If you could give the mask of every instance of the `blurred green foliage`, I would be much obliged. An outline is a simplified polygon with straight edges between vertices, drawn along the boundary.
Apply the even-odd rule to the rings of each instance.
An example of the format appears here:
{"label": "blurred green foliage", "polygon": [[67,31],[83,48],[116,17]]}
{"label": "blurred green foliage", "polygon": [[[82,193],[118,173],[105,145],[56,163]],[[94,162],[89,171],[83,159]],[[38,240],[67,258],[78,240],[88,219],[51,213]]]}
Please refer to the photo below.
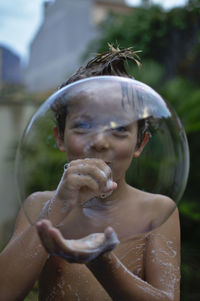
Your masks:
{"label": "blurred green foliage", "polygon": [[30,129],[26,131],[24,135],[18,150],[18,183],[21,187],[21,193],[25,187],[24,194],[26,195],[22,196],[23,201],[31,193],[38,191],[51,190],[55,190],[58,184],[63,172],[63,167],[66,162],[66,157],[65,153],[59,151],[53,136],[52,130],[56,122],[55,122],[53,114],[49,109],[45,113],[37,114],[36,120]]}
{"label": "blurred green foliage", "polygon": [[108,42],[121,48],[130,47],[134,46],[134,50],[142,50],[141,54],[142,68],[137,70],[137,66],[127,66],[128,70],[136,79],[146,83],[159,92],[176,110],[185,128],[187,135],[189,144],[191,161],[190,166],[190,173],[186,190],[184,195],[180,203],[179,208],[181,218],[182,238],[182,269],[181,300],[184,301],[200,300],[200,291],[199,287],[200,277],[200,233],[199,229],[200,215],[199,191],[200,169],[200,118],[200,34],[200,0],[190,0],[185,7],[174,8],[169,11],[164,11],[161,6],[153,5],[142,5],[137,8],[133,8],[129,15],[112,14],[108,17],[107,21],[100,25],[100,29],[102,38],[90,44],[90,50],[100,52],[108,51]]}

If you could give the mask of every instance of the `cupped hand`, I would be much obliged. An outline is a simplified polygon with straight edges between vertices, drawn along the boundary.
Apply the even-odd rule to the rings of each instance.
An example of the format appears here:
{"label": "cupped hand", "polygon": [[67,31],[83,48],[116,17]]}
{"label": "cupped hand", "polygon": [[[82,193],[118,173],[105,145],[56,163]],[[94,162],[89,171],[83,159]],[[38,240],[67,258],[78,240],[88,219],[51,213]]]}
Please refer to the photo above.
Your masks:
{"label": "cupped hand", "polygon": [[70,239],[64,239],[61,233],[57,228],[53,227],[49,220],[40,220],[36,225],[37,230],[42,243],[47,252],[51,255],[58,256],[64,258],[67,262],[74,263],[87,263],[93,260],[97,257],[105,253],[113,250],[119,243],[118,237],[113,228],[109,227],[105,229],[104,233],[94,233],[80,239],[74,240]]}

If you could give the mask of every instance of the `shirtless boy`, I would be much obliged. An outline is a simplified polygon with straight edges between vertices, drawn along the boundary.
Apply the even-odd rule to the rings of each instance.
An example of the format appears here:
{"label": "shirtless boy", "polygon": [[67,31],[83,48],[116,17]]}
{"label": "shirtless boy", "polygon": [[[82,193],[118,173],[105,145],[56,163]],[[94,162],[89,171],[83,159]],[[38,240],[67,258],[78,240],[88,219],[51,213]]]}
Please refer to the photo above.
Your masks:
{"label": "shirtless boy", "polygon": [[[125,180],[125,175],[132,159],[139,156],[149,139],[149,135],[147,131],[140,133],[139,123],[131,121],[130,110],[123,110],[121,105],[122,93],[118,84],[112,87],[112,83],[105,84],[100,102],[99,94],[83,93],[76,103],[69,105],[64,126],[59,124],[52,129],[59,149],[65,153],[70,163],[64,172],[56,191],[37,192],[29,197],[26,201],[26,207],[30,206],[33,213],[41,218],[36,227],[29,224],[23,212],[19,212],[13,236],[0,256],[1,275],[0,288],[0,300],[23,300],[36,280],[39,279],[39,300],[79,300],[100,301],[105,300],[128,301],[179,300],[180,264],[180,240],[179,219],[177,209],[163,225],[150,232],[151,229],[158,225],[165,211],[171,212],[174,204],[168,197],[143,192],[129,186]],[[94,75],[117,75],[128,76],[122,67],[125,57],[125,52],[116,51],[112,64],[112,68],[101,65],[101,72]],[[106,125],[114,111],[118,119],[126,120],[125,126],[110,127],[105,131]],[[85,70],[81,69],[72,81],[85,77],[89,77],[90,64]],[[112,96],[108,99],[106,92],[109,88],[113,90]],[[106,100],[106,111],[104,104]],[[104,115],[103,119],[98,117]]]}

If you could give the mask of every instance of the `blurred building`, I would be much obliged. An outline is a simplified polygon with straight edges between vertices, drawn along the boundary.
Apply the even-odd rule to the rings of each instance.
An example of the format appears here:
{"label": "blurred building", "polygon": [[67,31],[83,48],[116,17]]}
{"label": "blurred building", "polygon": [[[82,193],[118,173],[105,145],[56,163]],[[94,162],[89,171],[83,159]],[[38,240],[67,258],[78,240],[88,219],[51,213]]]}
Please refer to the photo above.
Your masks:
{"label": "blurred building", "polygon": [[98,36],[98,24],[105,19],[110,11],[126,13],[130,11],[130,7],[126,5],[125,0],[56,0],[54,1],[49,1],[44,3],[44,20],[30,47],[30,59],[26,74],[26,83],[29,91],[38,92],[42,92],[56,88],[71,74],[79,67],[82,62],[81,57],[86,50],[90,41]]}
{"label": "blurred building", "polygon": [[20,57],[15,53],[6,47],[7,46],[0,45],[0,84],[22,84],[23,80],[21,64],[20,59]]}

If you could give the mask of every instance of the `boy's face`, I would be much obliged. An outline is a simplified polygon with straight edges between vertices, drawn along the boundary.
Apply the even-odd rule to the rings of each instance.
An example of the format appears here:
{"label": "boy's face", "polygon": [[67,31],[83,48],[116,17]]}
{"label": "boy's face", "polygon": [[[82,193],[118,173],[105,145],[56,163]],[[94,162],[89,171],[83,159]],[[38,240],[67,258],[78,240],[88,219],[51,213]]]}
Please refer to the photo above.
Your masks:
{"label": "boy's face", "polygon": [[120,86],[112,94],[107,97],[107,93],[102,92],[97,95],[93,93],[88,94],[84,93],[68,106],[68,112],[66,120],[66,125],[63,140],[61,137],[57,142],[60,150],[66,152],[67,158],[68,161],[87,158],[97,158],[101,159],[110,166],[115,181],[125,177],[125,174],[131,162],[133,157],[137,157],[141,152],[144,146],[143,144],[139,149],[136,148],[137,142],[137,134],[138,130],[136,121],[133,121],[133,107],[123,102]]}

